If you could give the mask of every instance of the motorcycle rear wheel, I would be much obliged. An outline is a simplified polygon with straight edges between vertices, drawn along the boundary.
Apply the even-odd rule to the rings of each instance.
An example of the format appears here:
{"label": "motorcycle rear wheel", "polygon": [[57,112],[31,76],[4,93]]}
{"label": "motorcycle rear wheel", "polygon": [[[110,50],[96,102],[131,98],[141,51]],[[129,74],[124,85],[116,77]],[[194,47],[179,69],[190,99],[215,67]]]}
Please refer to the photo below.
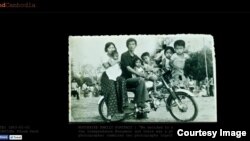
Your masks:
{"label": "motorcycle rear wheel", "polygon": [[[109,120],[107,116],[107,108],[104,98],[103,98],[98,106],[99,113],[102,119],[106,122],[110,121]],[[124,116],[117,116],[116,114],[111,118],[113,119],[109,122],[119,122],[123,121],[126,117],[125,113]]]}

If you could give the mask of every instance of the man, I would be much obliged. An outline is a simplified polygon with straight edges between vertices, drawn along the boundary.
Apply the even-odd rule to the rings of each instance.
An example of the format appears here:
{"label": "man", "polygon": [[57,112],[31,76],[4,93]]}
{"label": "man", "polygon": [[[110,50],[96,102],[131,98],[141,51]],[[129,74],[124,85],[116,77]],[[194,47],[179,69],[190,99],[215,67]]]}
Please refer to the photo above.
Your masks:
{"label": "man", "polygon": [[[146,87],[144,78],[148,77],[144,74],[139,72],[136,72],[134,69],[134,64],[135,60],[139,58],[138,56],[134,54],[134,51],[137,45],[137,41],[135,39],[131,38],[129,38],[126,43],[126,45],[128,49],[128,51],[127,51],[121,55],[121,60],[122,78],[123,76],[126,80],[126,83],[128,88],[135,88],[135,101],[138,107],[138,108],[142,108],[145,111],[149,111],[149,103],[145,104],[146,101],[150,101],[149,100],[148,92]],[[140,77],[133,78],[132,79],[132,73]]]}

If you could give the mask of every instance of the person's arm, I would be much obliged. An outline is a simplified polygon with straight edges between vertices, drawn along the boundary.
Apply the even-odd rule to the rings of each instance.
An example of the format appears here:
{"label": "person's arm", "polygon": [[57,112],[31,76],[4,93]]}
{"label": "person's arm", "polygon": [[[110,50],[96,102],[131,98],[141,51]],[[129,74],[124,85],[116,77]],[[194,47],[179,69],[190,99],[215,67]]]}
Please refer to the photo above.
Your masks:
{"label": "person's arm", "polygon": [[174,63],[175,58],[175,54],[173,54],[170,59],[169,63],[170,67],[176,69],[176,66],[175,68],[173,61]]}
{"label": "person's arm", "polygon": [[170,59],[165,58],[164,61],[164,68],[162,68],[166,70],[164,71],[171,71],[171,68],[173,68],[170,64]]}
{"label": "person's arm", "polygon": [[175,68],[173,62],[173,60],[171,60],[169,61],[169,65],[171,68]]}
{"label": "person's arm", "polygon": [[166,59],[167,58],[163,59],[163,65],[162,69],[166,72],[168,71],[166,64]]}
{"label": "person's arm", "polygon": [[110,66],[109,62],[104,63],[102,64],[105,69],[109,68],[111,65]]}
{"label": "person's arm", "polygon": [[163,50],[158,50],[160,51],[156,53],[154,57],[154,60],[159,61],[161,59],[164,52]]}
{"label": "person's arm", "polygon": [[120,62],[118,61],[120,60],[109,59],[108,64],[109,62],[110,66],[112,66]]}
{"label": "person's arm", "polygon": [[102,56],[104,57],[101,57],[101,62],[102,66],[106,69],[110,67],[109,60],[110,59],[106,56]]}
{"label": "person's arm", "polygon": [[116,60],[110,59],[108,61],[103,63],[103,67],[106,69],[120,62],[118,61],[120,60]]}
{"label": "person's arm", "polygon": [[190,55],[186,53],[185,54],[185,58],[186,60],[190,58]]}
{"label": "person's arm", "polygon": [[131,67],[126,59],[126,58],[125,54],[122,54],[121,57],[121,67],[125,69],[126,69],[133,74],[143,77],[145,75],[143,74],[142,74],[136,71]]}
{"label": "person's arm", "polygon": [[146,78],[146,75],[142,73],[135,71],[132,67],[128,66],[127,67],[126,66],[127,70],[133,74],[138,75],[136,76],[140,76]]}
{"label": "person's arm", "polygon": [[[154,60],[152,63],[152,70],[155,74],[158,70],[159,71],[160,68],[159,67]],[[164,58],[164,60],[165,60],[165,59]]]}

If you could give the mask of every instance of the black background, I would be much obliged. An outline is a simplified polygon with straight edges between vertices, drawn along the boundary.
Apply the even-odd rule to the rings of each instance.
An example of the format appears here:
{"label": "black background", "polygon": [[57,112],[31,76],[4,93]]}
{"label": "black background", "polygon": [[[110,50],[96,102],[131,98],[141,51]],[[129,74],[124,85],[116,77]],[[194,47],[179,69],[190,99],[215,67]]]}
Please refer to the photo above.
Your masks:
{"label": "black background", "polygon": [[[0,25],[1,45],[1,79],[2,83],[1,87],[0,110],[0,125],[30,125],[32,128],[39,129],[40,133],[35,135],[27,135],[26,138],[33,139],[41,138],[46,139],[50,138],[55,139],[59,137],[76,139],[77,125],[68,124],[68,35],[111,35],[134,34],[161,34],[194,33],[209,34],[213,35],[215,43],[217,80],[217,109],[218,123],[210,123],[166,124],[173,125],[175,130],[179,128],[191,130],[218,130],[221,128],[227,130],[247,130],[247,126],[249,106],[248,101],[249,61],[249,14],[244,7],[238,11],[227,8],[225,12],[219,11],[217,7],[213,7],[216,12],[205,9],[205,13],[199,8],[195,10],[188,11],[184,8],[178,12],[175,8],[179,5],[167,6],[173,8],[164,12],[163,6],[153,5],[151,10],[143,7],[141,12],[135,11],[138,5],[132,6],[131,10],[125,11],[127,5],[133,5],[133,3],[120,3],[125,4],[125,8],[121,8],[121,12],[118,12],[118,6],[94,6],[94,9],[90,9],[88,5],[85,5],[85,11],[80,10],[82,7],[76,4],[64,3],[59,4],[49,2],[45,3],[37,2],[40,6],[35,9],[30,10],[24,9],[4,9],[0,15],[1,21]],[[173,139],[186,139],[175,136]],[[224,139],[236,139],[228,137]],[[55,7],[59,8],[56,10],[52,9]],[[159,9],[154,12],[152,9]],[[188,139],[198,139],[193,137]],[[199,139],[208,139],[203,137]],[[109,9],[113,8],[114,12]]]}

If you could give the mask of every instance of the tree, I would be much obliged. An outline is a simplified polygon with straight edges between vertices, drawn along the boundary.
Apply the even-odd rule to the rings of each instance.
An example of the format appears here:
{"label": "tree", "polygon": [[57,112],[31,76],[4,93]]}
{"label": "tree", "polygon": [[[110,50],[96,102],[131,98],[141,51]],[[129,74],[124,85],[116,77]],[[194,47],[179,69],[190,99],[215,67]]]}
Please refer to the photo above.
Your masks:
{"label": "tree", "polygon": [[201,51],[193,53],[190,54],[190,58],[187,60],[186,61],[184,69],[185,75],[188,76],[192,75],[194,79],[198,81],[199,82],[203,80],[207,77],[206,74],[205,53],[206,53],[207,69],[209,79],[211,77],[213,77],[213,61],[212,50],[204,47]]}
{"label": "tree", "polygon": [[92,79],[90,77],[86,77],[84,78],[83,79],[83,83],[86,83],[87,86],[93,86],[94,85]]}

